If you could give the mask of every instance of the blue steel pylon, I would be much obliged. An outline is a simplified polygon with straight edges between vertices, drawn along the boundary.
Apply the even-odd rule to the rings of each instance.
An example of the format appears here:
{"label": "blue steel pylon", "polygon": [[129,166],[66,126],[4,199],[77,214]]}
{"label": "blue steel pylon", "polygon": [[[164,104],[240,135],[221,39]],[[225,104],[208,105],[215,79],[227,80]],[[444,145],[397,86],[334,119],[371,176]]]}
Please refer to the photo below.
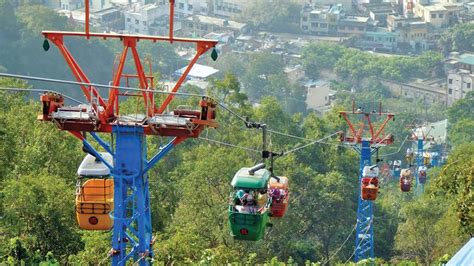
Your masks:
{"label": "blue steel pylon", "polygon": [[417,149],[416,164],[415,175],[416,179],[415,188],[416,194],[418,195],[424,192],[424,184],[420,183],[419,178],[419,170],[420,166],[424,166],[423,156],[424,150],[424,139],[422,138],[418,138],[417,143]]}
{"label": "blue steel pylon", "polygon": [[[371,157],[373,151],[377,151],[380,146],[392,144],[394,140],[393,134],[388,134],[384,138],[382,133],[387,123],[396,116],[392,113],[382,112],[382,107],[380,103],[378,112],[375,110],[364,111],[362,107],[356,109],[355,100],[352,107],[352,111],[340,111],[339,114],[346,122],[349,127],[349,134],[341,133],[340,140],[345,143],[353,145],[354,149],[360,153],[360,166],[358,180],[358,202],[356,232],[356,244],[354,252],[354,258],[355,262],[364,259],[375,257],[374,251],[373,214],[373,205],[372,201],[362,199],[361,195],[363,167],[371,165]],[[385,118],[378,127],[373,124],[371,116],[384,116]],[[358,126],[351,122],[350,116],[357,117],[359,121]],[[367,126],[368,130],[370,137],[364,137],[364,129]]]}
{"label": "blue steel pylon", "polygon": [[[354,257],[355,262],[365,259],[369,258],[374,258],[374,247],[373,224],[373,210],[372,201],[363,200],[361,196],[361,191],[359,188],[358,199],[357,219],[356,232],[356,246],[355,250]],[[361,186],[362,175],[364,166],[368,166],[371,165],[371,157],[372,153],[369,140],[362,140],[362,145],[360,151],[360,164],[358,184],[359,184],[358,188],[362,187]]]}
{"label": "blue steel pylon", "polygon": [[140,127],[121,125],[117,125],[113,127],[112,135],[115,140],[115,150],[113,151],[109,144],[102,140],[98,135],[93,132],[90,133],[98,143],[108,152],[114,157],[114,164],[110,165],[91,145],[85,138],[82,143],[86,146],[88,151],[98,158],[111,169],[111,172],[114,179],[114,210],[111,214],[114,221],[112,243],[112,249],[110,254],[112,258],[112,265],[125,265],[127,261],[132,258],[139,265],[149,265],[151,257],[153,259],[152,240],[152,230],[148,179],[147,172],[175,146],[181,139],[176,137],[166,145],[160,148],[159,152],[148,161],[146,157],[146,145],[144,129]]}

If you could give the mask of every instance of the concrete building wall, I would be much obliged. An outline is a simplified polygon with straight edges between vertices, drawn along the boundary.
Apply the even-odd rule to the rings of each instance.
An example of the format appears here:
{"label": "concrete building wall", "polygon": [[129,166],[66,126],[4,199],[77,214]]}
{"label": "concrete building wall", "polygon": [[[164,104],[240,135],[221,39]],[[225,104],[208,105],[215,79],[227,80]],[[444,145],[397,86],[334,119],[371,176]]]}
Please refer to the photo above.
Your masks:
{"label": "concrete building wall", "polygon": [[250,4],[252,2],[249,0],[212,0],[212,11],[215,16],[230,18],[234,18],[238,16],[242,13],[246,6]]}
{"label": "concrete building wall", "polygon": [[448,74],[447,85],[447,105],[450,106],[456,101],[464,98],[467,93],[473,90],[474,82],[474,74],[472,74],[467,71],[459,71],[457,72]]}
{"label": "concrete building wall", "polygon": [[427,104],[438,103],[442,104],[446,104],[446,93],[445,88],[440,87],[436,88],[421,84],[413,84],[397,82],[389,80],[381,80],[382,84],[390,90],[393,95],[413,99],[424,99]]}

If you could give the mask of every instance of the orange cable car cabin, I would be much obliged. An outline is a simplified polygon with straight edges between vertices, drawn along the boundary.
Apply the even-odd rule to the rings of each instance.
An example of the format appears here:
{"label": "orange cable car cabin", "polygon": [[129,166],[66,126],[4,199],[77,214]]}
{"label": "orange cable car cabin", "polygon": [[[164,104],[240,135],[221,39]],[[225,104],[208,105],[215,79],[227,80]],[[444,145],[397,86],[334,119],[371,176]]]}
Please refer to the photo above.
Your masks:
{"label": "orange cable car cabin", "polygon": [[363,200],[375,200],[377,197],[378,192],[379,188],[379,180],[378,182],[379,171],[377,165],[373,166],[365,166],[363,169],[363,174],[361,182],[361,196]]}
{"label": "orange cable car cabin", "polygon": [[284,216],[286,212],[288,207],[289,197],[289,187],[288,178],[284,176],[280,176],[278,180],[272,177],[270,180],[269,187],[270,194],[272,198],[272,202],[270,210],[271,216],[272,217],[280,218]]}
{"label": "orange cable car cabin", "polygon": [[[114,206],[114,185],[113,180],[110,175],[110,169],[103,163],[92,155],[88,154],[83,160],[77,171],[78,177],[76,188],[76,216],[79,227],[86,230],[110,230],[113,226],[113,220],[110,214],[113,210]],[[101,155],[111,166],[113,161],[112,155],[108,153],[101,153]]]}

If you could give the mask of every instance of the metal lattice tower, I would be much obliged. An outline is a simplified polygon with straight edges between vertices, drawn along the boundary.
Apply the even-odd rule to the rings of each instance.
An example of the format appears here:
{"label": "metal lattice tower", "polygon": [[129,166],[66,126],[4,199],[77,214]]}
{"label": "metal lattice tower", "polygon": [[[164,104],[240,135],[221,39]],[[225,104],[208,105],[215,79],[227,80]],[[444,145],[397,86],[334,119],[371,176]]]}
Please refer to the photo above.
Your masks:
{"label": "metal lattice tower", "polygon": [[[352,146],[360,155],[358,182],[358,202],[356,232],[356,240],[354,254],[354,261],[357,262],[364,259],[375,257],[374,250],[374,237],[373,226],[374,222],[373,211],[373,202],[368,200],[363,200],[361,196],[361,190],[363,170],[365,166],[371,165],[371,156],[382,146],[392,144],[394,140],[393,135],[389,134],[383,137],[383,131],[388,122],[395,117],[393,113],[383,113],[381,104],[378,105],[378,111],[373,110],[368,112],[360,108],[355,109],[355,102],[351,111],[341,111],[340,114],[349,126],[349,133],[340,135],[340,140],[345,143]],[[383,122],[377,127],[374,126],[372,116],[384,117]],[[354,117],[359,120],[359,124],[355,126],[350,117]],[[368,129],[369,134],[364,134],[366,126]]]}
{"label": "metal lattice tower", "polygon": [[[165,113],[184,80],[199,57],[215,47],[217,40],[178,38],[173,37],[174,0],[170,0],[170,32],[168,36],[133,35],[125,34],[93,33],[89,32],[89,1],[85,1],[85,32],[42,31],[45,38],[43,45],[45,51],[49,50],[51,42],[59,49],[87,100],[87,106],[64,107],[64,100],[60,95],[48,93],[41,96],[44,112],[37,118],[42,121],[52,121],[60,129],[69,132],[83,143],[85,151],[94,156],[110,169],[114,184],[113,209],[109,214],[113,219],[113,229],[112,246],[110,254],[112,265],[125,265],[131,260],[140,265],[149,265],[153,257],[153,246],[148,171],[177,145],[188,138],[197,138],[205,128],[214,128],[218,126],[215,117],[216,102],[204,96],[200,101],[198,110],[177,109],[170,113]],[[159,107],[156,102],[152,76],[146,74],[136,46],[139,41],[164,42],[176,42],[194,44],[196,48],[196,53],[175,85]],[[122,42],[123,50],[114,72],[107,99],[101,97],[97,88],[93,86],[88,78],[64,43],[64,39],[71,37],[96,38],[105,40],[114,39]],[[134,96],[142,98],[145,107],[144,114],[139,117],[122,116],[119,111],[119,99],[128,96]],[[158,150],[152,158],[147,158],[146,136],[159,136],[172,138],[170,142]],[[141,90],[141,94],[127,93],[120,93],[119,88],[122,79],[131,77],[138,79]],[[89,141],[87,135],[91,136],[103,149],[113,157],[113,163],[109,163]],[[136,74],[123,74],[128,54],[133,58]],[[97,133],[105,133],[110,134],[112,142],[105,142]],[[218,58],[215,48],[211,56],[214,60]],[[93,63],[93,58],[87,62]]]}

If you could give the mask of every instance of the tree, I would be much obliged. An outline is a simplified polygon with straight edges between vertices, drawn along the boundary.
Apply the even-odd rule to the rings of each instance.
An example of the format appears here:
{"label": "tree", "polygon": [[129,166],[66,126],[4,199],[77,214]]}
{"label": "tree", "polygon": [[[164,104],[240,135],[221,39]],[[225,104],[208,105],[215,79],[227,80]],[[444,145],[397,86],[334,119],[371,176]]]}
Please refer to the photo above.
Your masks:
{"label": "tree", "polygon": [[37,172],[30,175],[21,175],[14,179],[9,179],[3,183],[2,194],[2,202],[3,218],[1,222],[0,227],[4,233],[11,237],[19,237],[24,238],[30,253],[38,249],[44,257],[48,252],[53,251],[64,259],[70,254],[76,253],[83,248],[80,236],[75,228],[74,215],[74,208],[71,203],[74,187],[67,185],[60,177],[47,175]]}
{"label": "tree", "polygon": [[249,97],[251,102],[256,101],[265,95],[265,88],[269,83],[269,79],[271,75],[284,75],[283,69],[283,65],[279,57],[276,55],[264,52],[254,54],[251,59],[247,69],[245,73],[242,77],[242,84],[244,89],[246,93]]}
{"label": "tree", "polygon": [[474,142],[461,144],[452,152],[446,165],[441,172],[439,177],[435,182],[437,190],[433,193],[441,197],[447,197],[453,200],[453,205],[457,213],[461,231],[470,235],[474,235],[474,193],[473,189],[474,177]]}
{"label": "tree", "polygon": [[399,225],[395,241],[395,248],[399,253],[401,258],[416,260],[420,263],[425,264],[431,264],[438,258],[447,253],[455,252],[462,242],[459,237],[458,239],[456,222],[448,208],[449,204],[441,197],[433,198],[423,197],[411,203],[405,203],[401,210],[402,221]]}
{"label": "tree", "polygon": [[320,71],[324,69],[332,69],[337,61],[342,57],[343,53],[346,49],[344,46],[339,45],[319,44],[315,44],[311,43],[303,48],[303,67],[304,65],[306,75],[311,78],[316,79]]}
{"label": "tree", "polygon": [[474,52],[474,45],[472,40],[474,39],[474,25],[471,23],[460,23],[450,28],[446,29],[439,40],[438,45],[442,51],[444,55],[448,55],[451,51],[455,51],[464,52],[462,51],[470,52]]}
{"label": "tree", "polygon": [[248,22],[258,30],[265,30],[273,32],[285,32],[294,33],[299,31],[300,6],[295,1],[281,0],[262,0],[260,1],[252,1],[245,7],[242,13],[242,21]]}
{"label": "tree", "polygon": [[231,102],[239,106],[243,106],[247,100],[247,96],[243,93],[240,92],[241,88],[240,87],[240,82],[235,75],[230,72],[225,74],[224,79],[217,79],[211,80],[210,89],[211,93],[215,94],[225,102]]}

